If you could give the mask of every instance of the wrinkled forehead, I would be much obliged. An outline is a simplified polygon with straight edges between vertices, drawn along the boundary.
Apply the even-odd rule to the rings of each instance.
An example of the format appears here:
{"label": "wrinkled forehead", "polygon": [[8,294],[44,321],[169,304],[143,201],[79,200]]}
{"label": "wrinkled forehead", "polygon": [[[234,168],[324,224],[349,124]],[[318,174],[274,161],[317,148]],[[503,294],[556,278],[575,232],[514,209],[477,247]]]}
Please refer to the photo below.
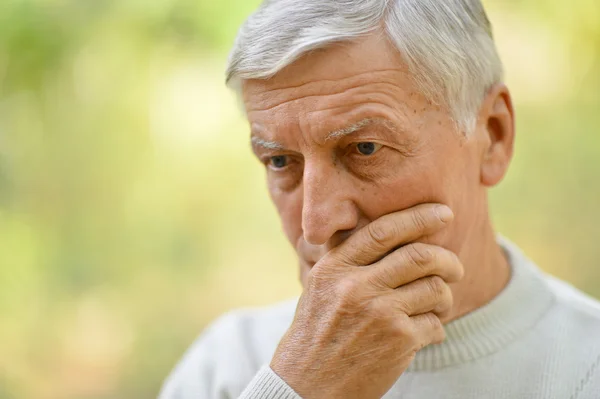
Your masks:
{"label": "wrinkled forehead", "polygon": [[406,64],[397,50],[383,34],[373,34],[357,40],[333,44],[321,49],[306,54],[279,72],[269,79],[252,79],[241,82],[242,97],[248,112],[257,106],[261,108],[285,101],[288,95],[299,95],[304,94],[309,96],[324,95],[342,91],[346,88],[363,86],[372,83],[393,83],[397,86],[401,86],[415,95],[419,94]]}

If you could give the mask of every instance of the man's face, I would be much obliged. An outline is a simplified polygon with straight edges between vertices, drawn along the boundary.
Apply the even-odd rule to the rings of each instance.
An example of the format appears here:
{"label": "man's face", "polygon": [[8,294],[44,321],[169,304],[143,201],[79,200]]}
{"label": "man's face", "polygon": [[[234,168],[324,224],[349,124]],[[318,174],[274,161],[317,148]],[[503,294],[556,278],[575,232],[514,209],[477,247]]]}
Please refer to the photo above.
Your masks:
{"label": "man's face", "polygon": [[267,168],[268,189],[282,220],[284,231],[299,255],[303,284],[310,268],[329,250],[338,245],[357,229],[385,214],[411,207],[421,203],[440,203],[448,205],[455,212],[455,220],[449,228],[424,240],[447,248],[460,255],[463,246],[476,231],[471,231],[477,220],[487,216],[485,190],[481,183],[480,169],[485,147],[477,132],[469,139],[456,129],[448,110],[431,103],[417,90],[401,58],[387,40],[375,35],[358,43],[338,45],[309,54],[268,80],[248,80],[243,83],[243,97],[252,132],[253,150]]}

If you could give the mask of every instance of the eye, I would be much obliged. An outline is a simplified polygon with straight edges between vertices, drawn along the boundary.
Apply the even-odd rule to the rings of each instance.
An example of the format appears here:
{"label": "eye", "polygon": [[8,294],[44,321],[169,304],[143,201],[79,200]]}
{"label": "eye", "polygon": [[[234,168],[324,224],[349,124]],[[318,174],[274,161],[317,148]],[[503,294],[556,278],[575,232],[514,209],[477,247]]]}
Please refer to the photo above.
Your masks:
{"label": "eye", "polygon": [[372,142],[361,142],[356,144],[356,149],[360,155],[368,156],[372,155],[378,151],[383,147],[381,146],[383,145]]}
{"label": "eye", "polygon": [[269,160],[268,165],[272,168],[276,170],[285,168],[288,165],[289,161],[287,156],[282,155],[280,156],[274,156],[269,158]]}

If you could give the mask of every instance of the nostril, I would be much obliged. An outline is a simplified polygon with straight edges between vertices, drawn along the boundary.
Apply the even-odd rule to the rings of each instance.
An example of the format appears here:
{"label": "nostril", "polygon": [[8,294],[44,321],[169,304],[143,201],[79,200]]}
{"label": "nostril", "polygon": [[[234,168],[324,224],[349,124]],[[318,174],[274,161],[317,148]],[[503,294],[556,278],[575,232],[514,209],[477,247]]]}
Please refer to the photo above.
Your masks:
{"label": "nostril", "polygon": [[313,245],[324,245],[332,243],[337,245],[351,235],[358,223],[360,213],[353,201],[345,197],[350,195],[345,191],[341,189],[337,190],[333,190],[327,195],[323,195],[322,190],[319,198],[315,195],[309,197],[306,189],[302,212],[302,226],[304,239],[309,243]]}

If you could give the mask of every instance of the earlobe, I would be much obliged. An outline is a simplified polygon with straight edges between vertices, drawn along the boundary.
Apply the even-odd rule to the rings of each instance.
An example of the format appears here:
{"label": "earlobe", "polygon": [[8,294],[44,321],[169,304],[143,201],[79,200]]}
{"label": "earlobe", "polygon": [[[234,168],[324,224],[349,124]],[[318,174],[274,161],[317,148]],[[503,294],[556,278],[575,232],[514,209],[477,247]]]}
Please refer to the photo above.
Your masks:
{"label": "earlobe", "polygon": [[490,89],[484,101],[480,114],[484,124],[483,132],[486,145],[483,155],[481,167],[481,182],[484,186],[491,187],[497,185],[504,177],[508,169],[513,154],[515,133],[514,115],[514,111],[510,94],[507,87],[503,84],[497,84]]}

